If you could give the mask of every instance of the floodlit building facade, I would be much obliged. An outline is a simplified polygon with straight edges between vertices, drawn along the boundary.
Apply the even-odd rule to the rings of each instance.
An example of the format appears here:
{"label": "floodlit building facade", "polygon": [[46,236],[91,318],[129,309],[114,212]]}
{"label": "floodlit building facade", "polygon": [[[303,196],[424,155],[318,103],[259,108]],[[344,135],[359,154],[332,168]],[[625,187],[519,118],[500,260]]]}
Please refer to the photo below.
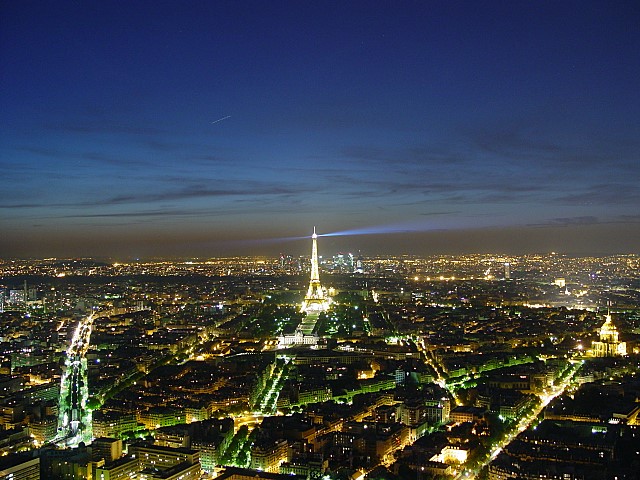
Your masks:
{"label": "floodlit building facade", "polygon": [[607,357],[624,356],[627,354],[626,343],[619,340],[619,333],[615,325],[613,324],[611,315],[607,314],[605,323],[602,326],[599,333],[600,339],[592,343],[592,354],[596,357]]}

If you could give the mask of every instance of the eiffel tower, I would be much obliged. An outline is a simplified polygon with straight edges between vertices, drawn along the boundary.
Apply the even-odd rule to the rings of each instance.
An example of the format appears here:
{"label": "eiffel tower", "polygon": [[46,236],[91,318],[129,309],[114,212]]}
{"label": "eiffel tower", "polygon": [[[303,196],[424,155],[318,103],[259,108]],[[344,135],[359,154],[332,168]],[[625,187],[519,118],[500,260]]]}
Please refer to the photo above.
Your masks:
{"label": "eiffel tower", "polygon": [[312,237],[312,246],[311,269],[310,281],[308,291],[302,304],[301,311],[308,313],[319,313],[328,309],[330,300],[320,282],[319,277],[319,273],[317,247],[317,236],[315,226]]}

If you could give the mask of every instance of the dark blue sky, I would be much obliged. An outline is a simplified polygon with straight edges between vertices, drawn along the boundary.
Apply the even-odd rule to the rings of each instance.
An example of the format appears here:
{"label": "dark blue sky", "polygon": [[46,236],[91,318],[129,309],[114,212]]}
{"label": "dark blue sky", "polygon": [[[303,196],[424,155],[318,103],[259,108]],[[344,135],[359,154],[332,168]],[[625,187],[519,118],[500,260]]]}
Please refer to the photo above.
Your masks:
{"label": "dark blue sky", "polygon": [[308,250],[307,242],[261,242],[265,238],[307,236],[315,223],[321,233],[348,231],[401,233],[326,238],[325,248],[379,252],[637,252],[640,239],[640,3],[635,1],[373,2],[112,1],[106,2],[20,2],[0,3],[0,184],[1,256],[81,256],[212,255]]}

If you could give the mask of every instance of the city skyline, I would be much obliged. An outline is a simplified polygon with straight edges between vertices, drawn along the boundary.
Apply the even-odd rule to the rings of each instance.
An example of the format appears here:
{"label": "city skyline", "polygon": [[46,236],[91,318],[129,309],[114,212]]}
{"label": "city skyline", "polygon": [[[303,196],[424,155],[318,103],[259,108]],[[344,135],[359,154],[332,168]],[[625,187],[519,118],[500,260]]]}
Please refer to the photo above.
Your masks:
{"label": "city skyline", "polygon": [[360,478],[370,480],[552,478],[595,480],[606,477],[633,478],[640,469],[638,445],[640,370],[640,254],[582,257],[550,254],[517,256],[480,254],[428,256],[319,256],[326,241],[351,231],[320,236],[315,229],[305,240],[310,256],[251,257],[101,262],[88,259],[20,259],[0,261],[0,316],[4,332],[0,344],[1,476],[30,479],[153,478],[196,480],[263,478],[297,480]]}
{"label": "city skyline", "polygon": [[0,257],[95,256],[99,257],[208,256],[247,254],[306,253],[311,227],[317,224],[323,250],[421,254],[490,252],[514,254],[555,251],[573,254],[636,253],[640,231],[640,143],[639,5],[629,2],[458,3],[342,4],[232,2],[198,3],[77,4],[58,2],[51,4],[4,4],[0,18],[0,164],[2,168]]}

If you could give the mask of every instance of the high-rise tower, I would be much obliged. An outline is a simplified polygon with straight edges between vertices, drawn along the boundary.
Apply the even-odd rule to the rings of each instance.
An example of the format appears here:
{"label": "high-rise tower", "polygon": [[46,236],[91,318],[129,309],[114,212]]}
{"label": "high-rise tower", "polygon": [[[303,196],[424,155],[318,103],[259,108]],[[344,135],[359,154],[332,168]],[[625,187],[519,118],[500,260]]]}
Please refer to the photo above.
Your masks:
{"label": "high-rise tower", "polygon": [[316,312],[327,311],[329,304],[329,299],[324,288],[322,286],[319,279],[319,273],[317,247],[317,235],[314,226],[314,231],[312,237],[312,248],[311,267],[310,282],[309,287],[301,308],[303,312]]}

